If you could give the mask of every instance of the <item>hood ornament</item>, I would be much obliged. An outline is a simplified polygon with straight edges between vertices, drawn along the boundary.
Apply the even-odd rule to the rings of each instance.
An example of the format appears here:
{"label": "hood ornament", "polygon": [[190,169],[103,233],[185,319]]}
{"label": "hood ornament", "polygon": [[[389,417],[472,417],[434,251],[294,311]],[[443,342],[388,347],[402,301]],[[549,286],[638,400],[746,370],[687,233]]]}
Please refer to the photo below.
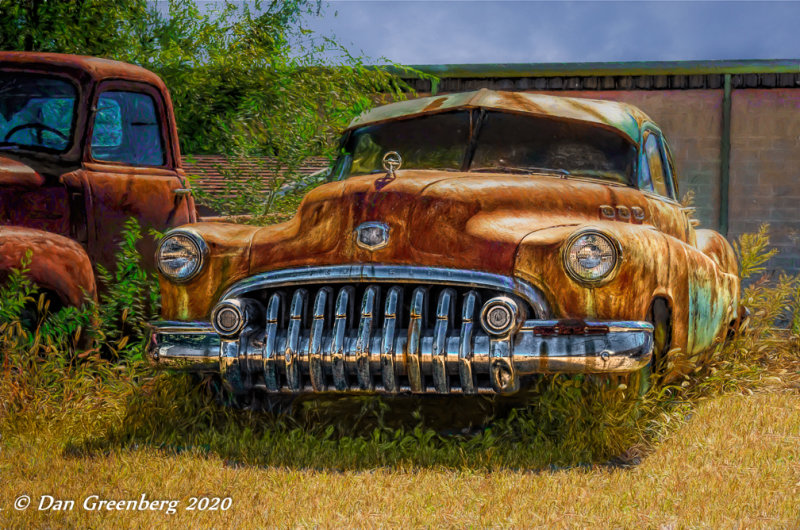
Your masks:
{"label": "hood ornament", "polygon": [[401,168],[402,164],[402,158],[398,152],[394,151],[389,151],[384,154],[382,161],[383,168],[387,171],[387,177],[395,178],[395,172]]}
{"label": "hood ornament", "polygon": [[389,239],[389,227],[382,222],[364,222],[356,228],[356,242],[358,246],[367,250],[372,251],[385,247],[388,243]]}
{"label": "hood ornament", "polygon": [[375,189],[380,190],[390,183],[395,180],[396,176],[395,172],[402,166],[402,158],[398,152],[394,151],[388,151],[383,155],[382,162],[383,167],[387,172],[385,175],[375,180]]}

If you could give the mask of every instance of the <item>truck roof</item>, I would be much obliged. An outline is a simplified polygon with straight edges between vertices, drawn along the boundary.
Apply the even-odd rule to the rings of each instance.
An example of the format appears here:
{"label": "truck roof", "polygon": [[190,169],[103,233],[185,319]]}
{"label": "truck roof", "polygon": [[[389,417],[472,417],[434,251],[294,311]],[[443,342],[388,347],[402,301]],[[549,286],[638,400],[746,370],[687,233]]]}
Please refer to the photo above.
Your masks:
{"label": "truck roof", "polygon": [[144,68],[123,62],[93,57],[77,55],[54,53],[32,52],[0,51],[0,68],[10,67],[38,71],[51,71],[56,70],[78,77],[82,74],[87,75],[94,81],[100,81],[106,79],[123,79],[143,82],[154,85],[160,88],[164,87],[162,80],[155,74]]}
{"label": "truck roof", "polygon": [[366,111],[351,121],[348,130],[370,124],[458,109],[481,108],[524,114],[553,117],[559,119],[589,122],[619,131],[635,142],[639,141],[641,124],[649,119],[641,110],[631,105],[619,102],[557,96],[533,93],[499,91],[482,89],[475,91],[425,97],[392,103]]}

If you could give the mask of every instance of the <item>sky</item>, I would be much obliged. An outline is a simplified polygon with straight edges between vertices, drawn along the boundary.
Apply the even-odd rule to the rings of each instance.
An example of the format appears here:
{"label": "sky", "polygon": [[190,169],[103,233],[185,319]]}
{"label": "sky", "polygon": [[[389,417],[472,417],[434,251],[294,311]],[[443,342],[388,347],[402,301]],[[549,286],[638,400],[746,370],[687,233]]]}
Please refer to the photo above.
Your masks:
{"label": "sky", "polygon": [[317,34],[332,36],[354,54],[368,57],[373,64],[383,58],[401,64],[520,63],[740,59],[800,59],[800,2],[630,2],[604,1],[586,2],[474,1],[335,0],[325,3],[320,17],[308,17],[305,24]]}

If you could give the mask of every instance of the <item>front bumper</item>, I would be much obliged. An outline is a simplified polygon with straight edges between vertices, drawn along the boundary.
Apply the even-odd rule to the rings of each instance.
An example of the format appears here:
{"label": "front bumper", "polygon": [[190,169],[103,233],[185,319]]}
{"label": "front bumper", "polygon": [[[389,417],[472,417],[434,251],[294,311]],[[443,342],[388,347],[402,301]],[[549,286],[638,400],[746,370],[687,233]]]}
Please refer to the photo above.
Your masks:
{"label": "front bumper", "polygon": [[497,338],[466,327],[454,333],[426,332],[419,330],[391,330],[365,337],[362,329],[343,334],[321,331],[301,334],[283,330],[271,335],[263,329],[247,328],[235,339],[225,339],[219,336],[208,323],[152,322],[148,356],[158,364],[184,369],[221,373],[234,391],[242,393],[257,389],[275,392],[366,391],[388,393],[514,393],[529,375],[551,373],[595,373],[622,374],[637,371],[650,362],[653,346],[653,327],[647,322],[619,321],[526,320],[514,334]]}

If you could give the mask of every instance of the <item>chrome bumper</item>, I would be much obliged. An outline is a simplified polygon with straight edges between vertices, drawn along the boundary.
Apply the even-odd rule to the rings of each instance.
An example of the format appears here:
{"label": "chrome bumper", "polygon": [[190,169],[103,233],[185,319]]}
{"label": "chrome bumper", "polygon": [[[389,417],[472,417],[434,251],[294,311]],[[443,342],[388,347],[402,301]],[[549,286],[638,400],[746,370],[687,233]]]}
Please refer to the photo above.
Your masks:
{"label": "chrome bumper", "polygon": [[629,373],[643,368],[651,360],[653,327],[647,322],[607,321],[526,320],[513,335],[498,338],[480,332],[480,327],[465,326],[450,333],[411,327],[407,330],[384,329],[373,336],[357,329],[339,333],[334,330],[313,329],[302,335],[291,328],[273,332],[248,327],[234,340],[222,339],[208,323],[156,322],[152,324],[148,356],[157,363],[180,368],[211,372],[219,371],[237,393],[259,389],[274,392],[367,391],[389,393],[403,392],[424,393],[512,393],[518,390],[522,379],[533,374],[556,373]]}

